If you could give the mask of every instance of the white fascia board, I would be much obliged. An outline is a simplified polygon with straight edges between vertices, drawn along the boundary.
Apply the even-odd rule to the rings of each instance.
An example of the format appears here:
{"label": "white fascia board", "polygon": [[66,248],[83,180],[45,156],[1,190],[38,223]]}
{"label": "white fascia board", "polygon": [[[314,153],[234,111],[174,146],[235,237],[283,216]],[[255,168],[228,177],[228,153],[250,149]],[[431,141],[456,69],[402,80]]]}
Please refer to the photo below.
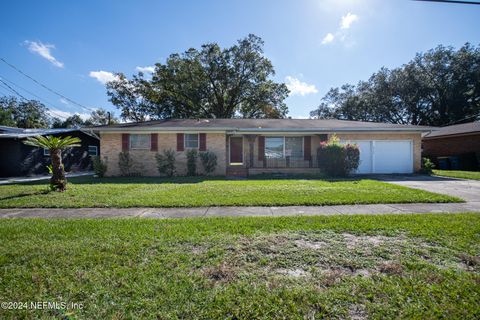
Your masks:
{"label": "white fascia board", "polygon": [[196,132],[226,133],[229,134],[276,134],[280,133],[303,134],[317,134],[340,133],[358,133],[373,132],[380,133],[385,132],[392,133],[396,132],[403,133],[409,132],[414,133],[429,132],[433,129],[419,128],[336,128],[338,129],[330,128],[287,128],[283,129],[273,128],[233,128],[189,127],[172,127],[166,128],[134,127],[132,128],[104,128],[97,130],[92,130],[102,133],[136,133],[140,132],[145,133],[173,133]]}
{"label": "white fascia board", "polygon": [[313,135],[318,134],[332,134],[349,133],[353,134],[358,133],[396,133],[400,134],[409,133],[415,133],[430,132],[430,130],[422,129],[410,129],[405,128],[385,129],[357,129],[359,128],[353,129],[350,128],[346,129],[317,129],[319,130],[311,129],[299,129],[287,130],[269,129],[247,130],[243,129],[239,130],[233,130],[226,132],[229,134],[288,134],[309,134]]}
{"label": "white fascia board", "polygon": [[220,130],[217,128],[214,129],[210,128],[167,128],[169,129],[163,128],[159,129],[145,128],[138,128],[120,129],[116,128],[114,129],[104,130],[104,129],[96,131],[101,134],[124,133],[142,133],[146,134],[153,133],[166,133],[164,134],[173,133],[226,133],[227,130]]}

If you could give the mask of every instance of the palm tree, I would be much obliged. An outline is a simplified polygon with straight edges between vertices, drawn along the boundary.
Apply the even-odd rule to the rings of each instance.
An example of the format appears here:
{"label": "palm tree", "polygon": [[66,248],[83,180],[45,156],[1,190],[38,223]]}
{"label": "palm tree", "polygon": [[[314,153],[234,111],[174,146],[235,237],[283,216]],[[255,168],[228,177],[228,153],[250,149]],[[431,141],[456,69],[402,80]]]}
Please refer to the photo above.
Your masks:
{"label": "palm tree", "polygon": [[49,135],[51,136],[41,136],[31,137],[27,138],[24,144],[41,148],[48,149],[50,153],[52,168],[52,176],[50,182],[51,187],[56,190],[62,192],[66,190],[66,181],[64,169],[62,162],[62,150],[71,147],[79,147],[81,140],[78,138],[69,136],[65,137],[56,137]]}

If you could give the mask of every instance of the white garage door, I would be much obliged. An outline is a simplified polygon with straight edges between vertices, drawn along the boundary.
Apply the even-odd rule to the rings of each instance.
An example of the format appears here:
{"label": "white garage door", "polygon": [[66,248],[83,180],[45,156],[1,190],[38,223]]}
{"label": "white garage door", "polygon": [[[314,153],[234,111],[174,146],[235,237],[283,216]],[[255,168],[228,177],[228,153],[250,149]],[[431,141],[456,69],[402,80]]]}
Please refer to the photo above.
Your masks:
{"label": "white garage door", "polygon": [[413,173],[413,168],[411,141],[374,141],[374,173]]}
{"label": "white garage door", "polygon": [[351,141],[358,145],[360,150],[360,163],[356,173],[372,173],[372,142],[370,141]]}
{"label": "white garage door", "polygon": [[356,173],[364,174],[369,173],[413,173],[413,167],[412,142],[409,140],[354,140],[349,142],[355,143],[359,146],[360,152],[360,164]]}

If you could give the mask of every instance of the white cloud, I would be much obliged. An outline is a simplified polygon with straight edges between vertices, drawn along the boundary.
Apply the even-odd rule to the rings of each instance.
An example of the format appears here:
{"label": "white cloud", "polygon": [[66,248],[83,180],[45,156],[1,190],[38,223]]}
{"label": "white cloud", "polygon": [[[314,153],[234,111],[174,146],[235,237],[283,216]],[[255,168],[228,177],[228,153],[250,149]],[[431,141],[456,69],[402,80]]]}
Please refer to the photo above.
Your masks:
{"label": "white cloud", "polygon": [[70,104],[66,99],[62,98],[59,99],[59,100],[62,104],[66,105],[70,105]]}
{"label": "white cloud", "polygon": [[287,76],[285,79],[287,88],[290,90],[290,94],[291,96],[295,95],[299,95],[304,96],[308,94],[317,93],[318,91],[314,85],[311,85],[304,82],[302,82],[298,79],[290,76]]}
{"label": "white cloud", "polygon": [[99,70],[101,71],[91,71],[89,74],[90,77],[94,78],[101,83],[104,84],[111,81],[117,80],[119,78],[114,74],[110,72],[106,71]]}
{"label": "white cloud", "polygon": [[349,29],[352,23],[358,20],[358,16],[349,12],[349,13],[341,18],[340,28],[343,29]]}
{"label": "white cloud", "polygon": [[136,70],[143,73],[153,73],[155,69],[155,67],[153,66],[148,66],[140,67],[142,66],[138,66],[137,65]]}
{"label": "white cloud", "polygon": [[64,120],[69,117],[75,115],[73,114],[77,114],[84,120],[88,120],[86,119],[90,118],[90,114],[86,113],[74,113],[60,110],[56,109],[49,109],[47,112],[50,116]]}
{"label": "white cloud", "polygon": [[[353,22],[357,21],[360,18],[355,14],[353,14],[349,12],[346,15],[342,16],[339,28],[333,33],[327,33],[323,39],[322,38],[321,44],[323,45],[331,43],[335,41],[339,41],[345,43],[348,37],[348,30],[351,26]],[[350,43],[346,44],[349,47],[351,43],[355,43],[351,40]]]}
{"label": "white cloud", "polygon": [[327,44],[332,42],[333,41],[335,37],[332,33],[328,33],[323,39],[321,43],[323,44]]}
{"label": "white cloud", "polygon": [[64,68],[64,63],[57,60],[51,53],[51,49],[55,49],[55,46],[51,44],[43,44],[42,42],[38,42],[26,40],[24,43],[28,45],[28,50],[33,53],[35,53],[39,55],[47,60],[55,66],[60,68]]}

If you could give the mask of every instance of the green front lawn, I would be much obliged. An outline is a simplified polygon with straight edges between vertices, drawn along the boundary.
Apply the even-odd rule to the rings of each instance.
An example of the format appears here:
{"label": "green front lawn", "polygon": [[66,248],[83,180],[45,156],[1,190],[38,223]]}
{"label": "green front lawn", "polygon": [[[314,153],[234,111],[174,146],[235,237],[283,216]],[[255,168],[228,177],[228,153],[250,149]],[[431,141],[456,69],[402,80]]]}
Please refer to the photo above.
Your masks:
{"label": "green front lawn", "polygon": [[476,180],[480,180],[480,172],[478,171],[466,171],[446,170],[433,170],[433,174],[438,176],[442,176],[456,178],[469,179]]}
{"label": "green front lawn", "polygon": [[308,179],[271,179],[259,178],[247,180],[227,180],[219,178],[187,178],[183,177],[167,179],[155,178],[111,178],[97,179],[89,177],[70,178],[67,192],[61,193],[47,191],[46,182],[41,182],[0,186],[0,208],[23,207],[60,207],[64,208],[85,207],[186,207],[209,206],[276,206],[299,205],[327,205],[350,204],[452,202],[460,202],[460,199],[448,196],[372,180],[351,180],[335,181]]}
{"label": "green front lawn", "polygon": [[8,310],[0,307],[0,319],[128,319],[132,318],[161,319],[311,319],[329,318],[382,319],[479,319],[480,313],[480,214],[425,214],[413,215],[252,218],[199,218],[175,220],[133,219],[76,220],[6,219],[0,222],[0,302],[28,302],[35,301],[76,303],[84,305],[82,310]]}

